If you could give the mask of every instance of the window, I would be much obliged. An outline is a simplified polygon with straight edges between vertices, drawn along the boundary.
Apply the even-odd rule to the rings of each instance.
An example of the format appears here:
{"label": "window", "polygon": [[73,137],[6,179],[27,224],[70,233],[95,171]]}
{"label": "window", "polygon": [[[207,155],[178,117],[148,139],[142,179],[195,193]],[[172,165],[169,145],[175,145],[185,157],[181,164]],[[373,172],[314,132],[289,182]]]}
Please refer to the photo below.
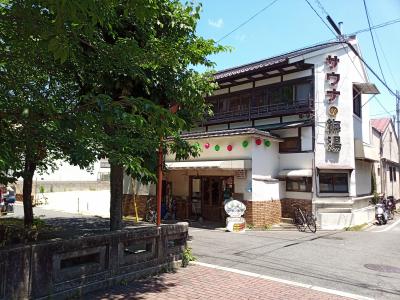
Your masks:
{"label": "window", "polygon": [[348,173],[320,173],[319,176],[319,189],[321,193],[348,193]]}
{"label": "window", "polygon": [[397,171],[396,167],[389,167],[389,172],[390,182],[394,182],[392,181],[396,182],[396,171]]}
{"label": "window", "polygon": [[229,98],[225,97],[224,98],[220,98],[218,102],[218,112],[222,112],[221,113],[229,111],[228,110]]}
{"label": "window", "polygon": [[282,89],[282,102],[286,103],[290,105],[294,104],[293,103],[293,86],[289,85],[290,86],[283,86]]}
{"label": "window", "polygon": [[300,138],[298,137],[291,137],[289,138],[284,138],[284,141],[280,143],[279,144],[279,152],[281,153],[285,153],[300,152]]}
{"label": "window", "polygon": [[291,177],[293,178],[287,178],[286,181],[286,191],[306,192],[311,192],[311,177],[301,177],[295,178]]}
{"label": "window", "polygon": [[303,84],[299,84],[295,86],[295,101],[298,102],[308,101],[311,97],[311,84],[307,83]]}
{"label": "window", "polygon": [[361,118],[362,114],[361,96],[361,92],[360,92],[355,88],[353,86],[353,113],[359,117]]}
{"label": "window", "polygon": [[270,89],[268,94],[269,102],[270,105],[277,104],[281,103],[281,89],[279,88],[273,88],[271,89]]}
{"label": "window", "polygon": [[240,111],[241,105],[241,100],[240,96],[236,96],[230,99],[230,101],[229,106],[230,104],[229,111],[235,112],[236,111]]}

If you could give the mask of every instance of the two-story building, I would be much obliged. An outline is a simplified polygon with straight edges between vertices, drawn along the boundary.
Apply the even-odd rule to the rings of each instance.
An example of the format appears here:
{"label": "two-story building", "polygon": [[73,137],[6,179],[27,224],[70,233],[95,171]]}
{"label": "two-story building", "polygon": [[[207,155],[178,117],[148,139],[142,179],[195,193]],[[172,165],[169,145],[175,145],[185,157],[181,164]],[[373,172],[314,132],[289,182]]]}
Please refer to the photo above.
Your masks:
{"label": "two-story building", "polygon": [[379,151],[380,161],[375,163],[375,167],[374,169],[376,177],[376,185],[377,193],[386,195],[387,196],[393,196],[396,200],[400,198],[400,194],[399,189],[400,185],[399,170],[399,157],[398,140],[393,121],[389,118],[383,118],[379,119],[375,119],[371,120],[372,134],[373,143]]}
{"label": "two-story building", "polygon": [[370,144],[367,95],[377,93],[376,87],[369,82],[363,63],[345,42],[350,42],[359,52],[356,38],[347,41],[321,44],[245,65],[217,72],[214,76],[220,87],[207,101],[213,105],[214,115],[203,124],[183,137],[201,146],[202,152],[199,157],[183,162],[174,162],[172,157],[168,158],[166,179],[170,182],[172,196],[184,199],[187,203],[187,217],[199,216],[211,220],[223,220],[223,199],[232,196],[247,203],[246,221],[256,226],[278,223],[281,217],[290,217],[293,203],[314,211],[322,228],[338,228],[366,222],[373,218],[373,211],[369,205],[371,190],[371,173],[374,161],[379,160]]}
{"label": "two-story building", "polygon": [[218,72],[214,76],[220,87],[207,100],[213,107],[213,115],[190,132],[181,135],[191,143],[198,143],[202,150],[200,156],[186,161],[175,161],[173,156],[166,156],[165,189],[168,198],[177,200],[180,218],[224,221],[223,201],[230,197],[243,201],[247,207],[245,215],[247,223],[259,227],[279,223],[282,217],[292,217],[293,204],[302,206],[316,215],[320,226],[326,229],[336,229],[363,223],[374,220],[374,209],[368,204],[371,197],[371,175],[373,164],[380,159],[371,144],[368,105],[369,94],[379,93],[374,84],[370,83],[363,63],[346,43],[351,43],[360,54],[356,38],[352,37],[347,40],[321,44]]}

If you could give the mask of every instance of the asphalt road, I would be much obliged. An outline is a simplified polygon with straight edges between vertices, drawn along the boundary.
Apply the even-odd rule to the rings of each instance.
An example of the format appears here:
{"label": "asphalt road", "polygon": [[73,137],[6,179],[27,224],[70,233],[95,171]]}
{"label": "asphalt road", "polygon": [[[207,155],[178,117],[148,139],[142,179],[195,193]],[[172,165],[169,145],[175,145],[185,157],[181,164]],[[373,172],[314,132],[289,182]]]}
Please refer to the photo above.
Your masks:
{"label": "asphalt road", "polygon": [[[80,214],[74,214],[65,212],[46,209],[43,209],[39,207],[33,207],[34,217],[37,217],[42,219],[53,218],[79,218],[90,217],[92,216],[87,216]],[[23,208],[22,204],[17,203],[14,207],[14,212],[13,214],[9,214],[5,217],[9,216],[10,217],[23,218],[24,213],[23,212]]]}
{"label": "asphalt road", "polygon": [[191,246],[198,261],[293,281],[365,296],[377,299],[400,299],[400,220],[396,220],[385,226],[373,226],[366,231],[355,232],[333,231],[320,231],[315,234],[298,232],[293,230],[271,231],[250,231],[243,233],[231,233],[218,230],[191,227],[189,232],[192,237]]}

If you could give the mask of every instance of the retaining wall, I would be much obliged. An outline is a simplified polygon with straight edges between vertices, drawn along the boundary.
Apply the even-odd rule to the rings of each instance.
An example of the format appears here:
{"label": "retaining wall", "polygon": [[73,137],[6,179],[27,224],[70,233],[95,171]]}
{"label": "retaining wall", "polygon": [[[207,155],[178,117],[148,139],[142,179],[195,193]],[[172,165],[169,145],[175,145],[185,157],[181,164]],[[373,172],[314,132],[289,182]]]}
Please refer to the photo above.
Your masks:
{"label": "retaining wall", "polygon": [[182,253],[186,243],[188,232],[187,222],[168,225],[163,225],[159,228],[152,226],[125,229],[121,231],[108,233],[76,239],[51,241],[25,246],[3,247],[0,251],[0,299],[63,299],[80,296],[86,293],[102,288],[106,288],[124,281],[150,275],[166,268],[173,268],[176,262],[182,258]]}

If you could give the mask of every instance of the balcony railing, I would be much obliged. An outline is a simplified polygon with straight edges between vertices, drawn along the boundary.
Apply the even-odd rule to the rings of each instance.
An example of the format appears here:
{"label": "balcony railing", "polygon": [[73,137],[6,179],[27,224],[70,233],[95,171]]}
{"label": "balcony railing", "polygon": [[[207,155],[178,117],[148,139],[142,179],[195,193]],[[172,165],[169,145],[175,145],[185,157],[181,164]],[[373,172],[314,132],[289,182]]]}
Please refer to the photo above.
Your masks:
{"label": "balcony railing", "polygon": [[259,106],[255,106],[249,105],[248,107],[242,108],[239,110],[234,110],[222,112],[217,112],[212,116],[207,118],[206,124],[211,124],[227,122],[236,121],[243,121],[257,119],[267,117],[275,116],[286,115],[294,113],[304,113],[312,111],[314,105],[314,101],[310,99],[311,100],[305,100],[297,101],[294,103],[289,103],[285,102]]}

